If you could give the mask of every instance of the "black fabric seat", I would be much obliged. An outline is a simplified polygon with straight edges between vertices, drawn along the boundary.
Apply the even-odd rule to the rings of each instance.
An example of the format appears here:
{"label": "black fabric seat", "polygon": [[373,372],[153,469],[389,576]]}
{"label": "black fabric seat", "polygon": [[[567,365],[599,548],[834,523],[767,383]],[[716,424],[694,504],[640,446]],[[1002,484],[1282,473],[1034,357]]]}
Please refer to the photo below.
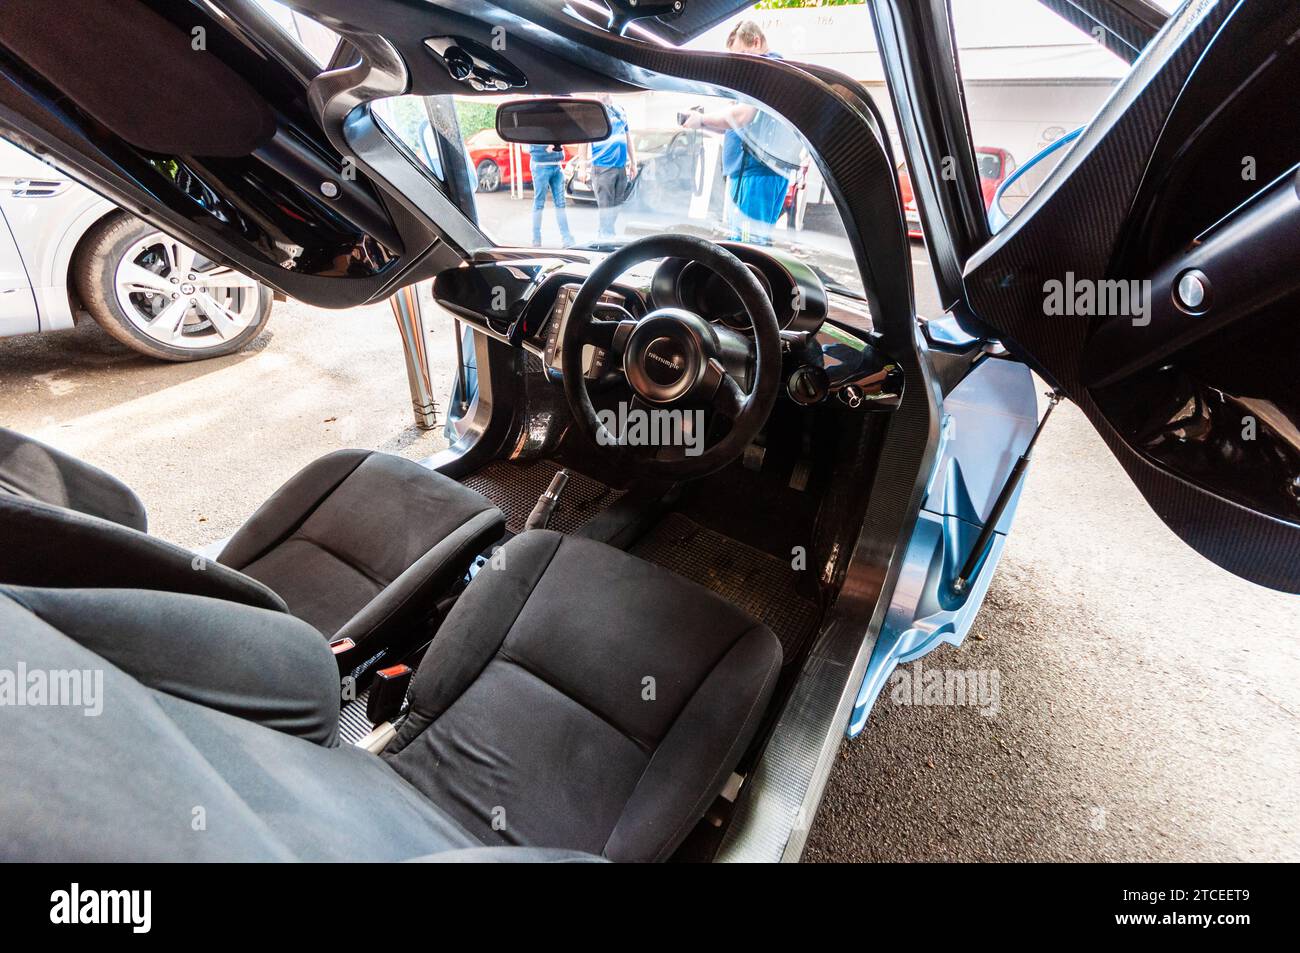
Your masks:
{"label": "black fabric seat", "polygon": [[483,568],[441,627],[411,687],[411,714],[385,756],[396,770],[485,844],[537,845],[573,848],[619,860],[660,861],[673,851],[717,795],[756,730],[780,670],[781,646],[770,630],[704,588],[602,543],[536,530],[515,538],[499,552],[495,568]]}
{"label": "black fabric seat", "polygon": [[312,626],[287,614],[209,597],[134,589],[59,589],[0,586],[0,671],[78,673],[63,683],[61,704],[0,706],[0,771],[7,780],[0,804],[0,857],[6,860],[546,860],[657,860],[668,856],[710,804],[753,737],[781,665],[780,645],[770,632],[705,590],[602,544],[537,531],[514,539],[493,568],[483,568],[449,615],[422,662],[412,687],[412,711],[391,750],[380,756],[338,743],[339,682],[333,657]]}
{"label": "black fabric seat", "polygon": [[215,597],[297,615],[328,639],[352,638],[358,655],[388,645],[393,636],[423,618],[463,574],[476,555],[504,534],[504,516],[485,497],[403,457],[362,450],[340,450],[314,461],[287,482],[238,530],[214,562],[148,535],[144,506],[128,487],[98,469],[25,436],[0,427],[0,527],[8,544],[0,549],[0,582],[36,586],[148,588]]}

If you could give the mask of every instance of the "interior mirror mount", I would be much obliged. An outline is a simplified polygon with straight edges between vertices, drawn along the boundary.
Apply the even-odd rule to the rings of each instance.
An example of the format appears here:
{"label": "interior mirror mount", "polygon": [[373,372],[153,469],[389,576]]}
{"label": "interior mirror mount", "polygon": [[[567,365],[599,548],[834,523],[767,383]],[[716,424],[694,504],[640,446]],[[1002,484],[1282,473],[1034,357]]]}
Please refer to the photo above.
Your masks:
{"label": "interior mirror mount", "polygon": [[499,106],[496,115],[496,130],[501,139],[507,142],[555,146],[603,141],[611,135],[611,128],[608,113],[600,101],[589,99],[557,98],[532,98],[505,103]]}

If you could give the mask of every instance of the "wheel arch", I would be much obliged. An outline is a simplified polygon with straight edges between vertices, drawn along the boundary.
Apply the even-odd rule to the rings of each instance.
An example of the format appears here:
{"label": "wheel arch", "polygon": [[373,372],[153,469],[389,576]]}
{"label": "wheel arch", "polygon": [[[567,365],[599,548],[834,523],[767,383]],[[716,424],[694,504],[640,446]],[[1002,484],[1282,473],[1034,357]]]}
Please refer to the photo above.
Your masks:
{"label": "wheel arch", "polygon": [[72,276],[72,266],[85,247],[87,236],[99,225],[114,217],[126,217],[131,214],[104,199],[94,195],[94,201],[88,203],[74,215],[42,262],[41,288],[36,289],[39,298],[43,296],[46,300],[38,302],[42,332],[69,328],[75,324],[77,295]]}

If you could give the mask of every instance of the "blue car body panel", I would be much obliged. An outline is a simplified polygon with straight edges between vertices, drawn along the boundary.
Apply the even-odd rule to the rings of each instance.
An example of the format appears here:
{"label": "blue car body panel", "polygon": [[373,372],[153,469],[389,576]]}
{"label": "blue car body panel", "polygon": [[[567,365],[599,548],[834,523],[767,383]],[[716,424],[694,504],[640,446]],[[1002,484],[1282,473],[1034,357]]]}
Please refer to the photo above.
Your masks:
{"label": "blue car body panel", "polygon": [[984,357],[944,400],[940,448],[888,613],[868,666],[846,732],[851,738],[864,728],[870,710],[895,667],[925,655],[945,642],[960,646],[981,604],[998,562],[1018,503],[1020,488],[1001,515],[988,555],[965,593],[957,595],[951,586],[972,548],[1014,464],[1028,445],[1038,421],[1037,396],[1032,375],[1027,366],[1007,358]]}

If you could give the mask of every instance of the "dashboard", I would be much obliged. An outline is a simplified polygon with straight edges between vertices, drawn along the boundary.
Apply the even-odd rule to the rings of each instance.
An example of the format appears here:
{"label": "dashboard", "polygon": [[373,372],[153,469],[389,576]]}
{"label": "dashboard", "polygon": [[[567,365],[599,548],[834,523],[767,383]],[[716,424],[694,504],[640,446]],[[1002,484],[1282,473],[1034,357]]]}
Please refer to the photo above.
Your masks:
{"label": "dashboard", "polygon": [[[797,403],[810,406],[834,399],[853,410],[889,410],[896,406],[902,388],[901,370],[880,351],[865,302],[829,293],[816,273],[804,263],[780,251],[724,242],[723,246],[743,261],[770,297],[782,333],[784,394]],[[539,358],[550,380],[559,383],[564,373],[561,342],[576,293],[601,256],[564,252],[563,257],[494,251],[462,266],[439,273],[434,282],[434,300],[460,318],[492,336]],[[738,295],[720,275],[698,261],[669,257],[635,267],[611,286],[596,306],[597,316],[607,319],[638,319],[655,308],[680,307],[700,315],[715,325],[724,344],[726,369],[747,389],[752,376],[752,327]],[[582,375],[591,383],[618,383],[601,348],[584,347]]]}

